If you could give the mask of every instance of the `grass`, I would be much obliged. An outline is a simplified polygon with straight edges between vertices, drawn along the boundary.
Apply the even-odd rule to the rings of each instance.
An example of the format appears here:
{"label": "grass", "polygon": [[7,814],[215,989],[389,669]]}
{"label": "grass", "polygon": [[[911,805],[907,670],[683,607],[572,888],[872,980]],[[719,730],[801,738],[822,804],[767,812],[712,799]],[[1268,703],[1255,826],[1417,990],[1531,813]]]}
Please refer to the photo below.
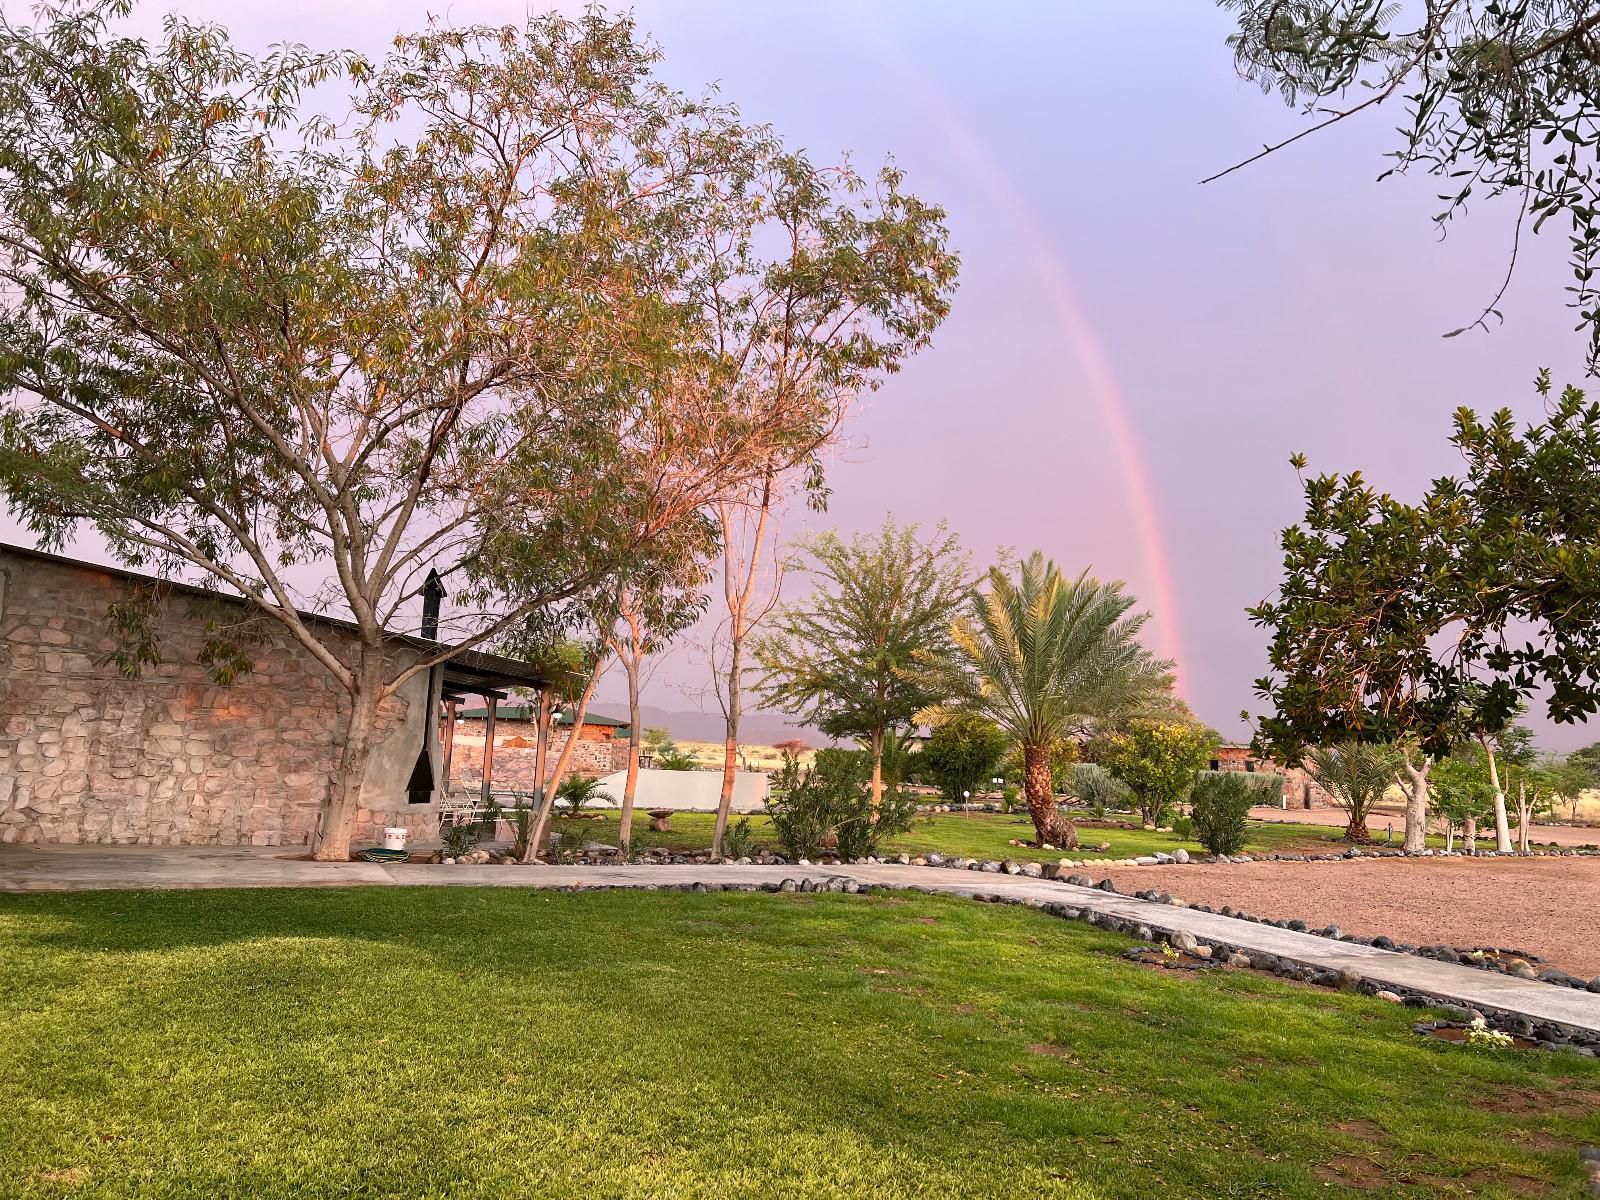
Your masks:
{"label": "grass", "polygon": [[[1079,833],[1086,846],[1107,842],[1111,848],[1104,853],[1087,850],[1050,852],[1011,844],[1011,840],[1031,841],[1035,831],[1024,811],[1010,814],[934,814],[919,818],[910,833],[886,842],[883,848],[888,853],[920,854],[935,851],[953,857],[1047,862],[1069,857],[1080,859],[1118,859],[1171,851],[1181,846],[1195,854],[1204,853],[1197,842],[1180,840],[1171,833],[1083,826]],[[1321,851],[1343,848],[1333,842],[1343,833],[1342,828],[1251,821],[1246,853]],[[635,817],[634,840],[636,848],[663,847],[688,851],[709,848],[714,824],[714,814],[676,812],[666,833],[650,832],[646,816]],[[579,840],[592,840],[615,846],[618,836],[619,819],[607,810],[597,810],[597,819],[558,818],[553,826]],[[750,817],[755,842],[776,848],[769,821],[763,816]]]}
{"label": "grass", "polygon": [[525,889],[414,888],[0,896],[0,1192],[12,1197],[619,1196],[1053,1196],[1077,1198],[1356,1195],[1443,1196],[1584,1195],[1577,1146],[1600,1140],[1600,1065],[1567,1056],[1444,1045],[1409,1033],[1416,1011],[1238,972],[1161,972],[1119,959],[1125,938],[1024,910],[934,897],[645,893],[554,894]]}

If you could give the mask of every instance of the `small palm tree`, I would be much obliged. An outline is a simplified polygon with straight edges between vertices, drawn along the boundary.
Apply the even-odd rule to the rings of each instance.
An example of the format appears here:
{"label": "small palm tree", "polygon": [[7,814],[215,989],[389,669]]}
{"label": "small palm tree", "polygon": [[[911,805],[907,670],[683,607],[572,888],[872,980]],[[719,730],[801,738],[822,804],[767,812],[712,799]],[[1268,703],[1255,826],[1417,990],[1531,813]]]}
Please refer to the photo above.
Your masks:
{"label": "small palm tree", "polygon": [[1400,766],[1400,753],[1393,745],[1370,743],[1346,742],[1330,747],[1315,748],[1308,753],[1305,763],[1308,773],[1347,813],[1347,826],[1343,839],[1353,842],[1366,841],[1369,836],[1366,821],[1370,811],[1396,782]]}
{"label": "small palm tree", "polygon": [[951,699],[918,715],[935,724],[960,710],[976,712],[997,723],[1021,747],[1024,769],[1024,794],[1040,842],[1066,848],[1077,846],[1076,828],[1060,813],[1053,794],[1051,754],[1062,739],[1081,734],[1090,724],[1142,714],[1170,695],[1172,663],[1154,659],[1138,639],[1148,614],[1128,614],[1134,603],[1118,583],[1103,583],[1084,573],[1070,581],[1037,551],[1021,564],[1015,580],[997,567],[989,570],[986,589],[973,598],[969,614],[952,623],[953,657],[924,665],[926,683]]}
{"label": "small palm tree", "polygon": [[569,775],[562,782],[557,791],[556,798],[568,806],[569,813],[576,815],[590,802],[601,800],[611,801],[613,799],[600,778]]}

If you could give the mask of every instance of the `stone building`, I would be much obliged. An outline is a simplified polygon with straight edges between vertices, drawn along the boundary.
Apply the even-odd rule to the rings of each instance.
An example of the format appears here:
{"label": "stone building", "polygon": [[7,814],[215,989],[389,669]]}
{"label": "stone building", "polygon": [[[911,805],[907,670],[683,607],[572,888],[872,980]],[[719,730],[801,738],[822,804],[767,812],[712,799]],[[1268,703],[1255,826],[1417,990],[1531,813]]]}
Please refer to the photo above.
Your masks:
{"label": "stone building", "polygon": [[1285,807],[1313,808],[1332,806],[1332,797],[1300,766],[1286,767],[1257,753],[1248,745],[1226,744],[1217,748],[1209,765],[1211,770],[1223,770],[1266,773],[1280,775],[1284,780],[1283,803]]}
{"label": "stone building", "polygon": [[[210,623],[244,621],[250,612],[240,600],[202,589],[0,543],[0,842],[300,845],[312,839],[336,754],[345,694],[310,653],[270,619],[255,620],[260,639],[247,649],[254,667],[227,686],[216,684],[197,660]],[[511,688],[544,686],[535,667],[493,655],[470,652],[416,676],[385,706],[381,733],[360,803],[356,844],[369,844],[384,826],[406,826],[419,839],[436,835],[443,770],[440,718],[446,704],[479,695],[491,706]],[[129,680],[106,657],[117,646],[107,608],[155,586],[161,599],[154,625],[160,661]],[[397,666],[437,649],[437,642],[396,634],[390,644]],[[310,615],[335,647],[354,633],[345,622]]]}

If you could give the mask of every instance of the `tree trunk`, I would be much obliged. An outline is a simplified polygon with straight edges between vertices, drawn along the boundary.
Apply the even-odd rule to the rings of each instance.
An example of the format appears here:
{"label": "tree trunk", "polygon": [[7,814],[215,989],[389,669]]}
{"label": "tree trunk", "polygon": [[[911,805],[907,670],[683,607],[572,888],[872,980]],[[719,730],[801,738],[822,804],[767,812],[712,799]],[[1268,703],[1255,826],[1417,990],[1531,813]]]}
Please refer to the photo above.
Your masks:
{"label": "tree trunk", "polygon": [[1054,795],[1049,744],[1024,743],[1024,794],[1040,845],[1049,844],[1061,849],[1070,849],[1078,847],[1077,829],[1061,812]]}
{"label": "tree trunk", "polygon": [[1366,822],[1366,811],[1359,807],[1350,807],[1348,811],[1347,825],[1343,836],[1346,841],[1354,843],[1368,842],[1370,835]]}
{"label": "tree trunk", "polygon": [[639,662],[630,654],[625,661],[629,697],[630,731],[627,769],[619,821],[619,847],[624,856],[630,852],[634,804],[638,780],[642,738],[640,705]]}
{"label": "tree trunk", "polygon": [[317,830],[313,841],[312,856],[317,861],[348,862],[361,793],[371,755],[379,717],[384,659],[381,652],[362,650],[352,676],[355,687],[339,752],[321,808]]}
{"label": "tree trunk", "polygon": [[1498,772],[1496,757],[1487,737],[1480,735],[1480,742],[1485,752],[1494,799],[1494,816],[1496,851],[1500,853],[1508,853],[1512,847],[1507,818],[1506,797]]}
{"label": "tree trunk", "polygon": [[1470,816],[1464,819],[1462,827],[1462,835],[1466,845],[1467,853],[1476,854],[1477,826],[1477,819]]}
{"label": "tree trunk", "polygon": [[1531,815],[1531,807],[1527,799],[1526,781],[1520,779],[1517,804],[1518,817],[1517,848],[1520,853],[1527,853],[1529,842],[1529,827]]}
{"label": "tree trunk", "polygon": [[1408,757],[1403,765],[1409,780],[1406,790],[1407,796],[1405,818],[1404,851],[1417,854],[1426,848],[1426,830],[1428,802],[1428,775],[1431,764],[1431,757],[1424,757],[1420,766],[1413,765]]}
{"label": "tree trunk", "polygon": [[713,858],[721,858],[723,851],[723,840],[729,818],[736,776],[739,728],[741,713],[742,657],[742,637],[736,631],[730,647],[730,662],[727,680],[726,731],[721,789],[711,852]]}
{"label": "tree trunk", "polygon": [[534,834],[530,841],[526,861],[538,861],[548,835],[556,795],[567,771],[582,730],[587,711],[601,673],[602,664],[597,664],[584,688],[574,715],[571,730],[552,771],[549,784],[545,789]]}

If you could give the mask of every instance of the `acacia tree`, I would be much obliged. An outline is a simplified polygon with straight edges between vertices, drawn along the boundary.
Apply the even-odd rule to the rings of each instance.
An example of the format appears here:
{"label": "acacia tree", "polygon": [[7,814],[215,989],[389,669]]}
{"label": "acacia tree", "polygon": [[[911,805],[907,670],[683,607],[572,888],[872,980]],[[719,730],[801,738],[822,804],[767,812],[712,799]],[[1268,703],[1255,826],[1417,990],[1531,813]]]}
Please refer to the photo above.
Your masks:
{"label": "acacia tree", "polygon": [[884,743],[891,730],[910,722],[919,711],[943,699],[924,689],[925,676],[910,671],[918,659],[948,655],[950,622],[970,591],[970,559],[942,522],[928,541],[919,538],[916,524],[897,528],[891,515],[876,533],[845,540],[829,531],[802,542],[816,586],[804,602],[781,607],[752,648],[763,673],[757,685],[764,703],[800,717],[832,738],[862,738],[872,757],[872,804],[875,812],[882,796]]}
{"label": "acacia tree", "polygon": [[851,403],[877,387],[928,341],[948,311],[959,262],[948,249],[944,213],[902,190],[903,173],[889,164],[868,180],[845,164],[822,169],[803,156],[774,148],[752,156],[739,177],[708,177],[684,213],[693,252],[670,261],[676,300],[696,315],[689,347],[704,368],[698,400],[710,428],[767,428],[775,423],[779,434],[740,450],[737,460],[749,483],[723,490],[717,512],[724,543],[723,582],[727,613],[713,639],[713,683],[727,719],[722,789],[712,851],[720,856],[733,790],[744,674],[744,641],[775,599],[781,571],[769,576],[765,557],[775,538],[774,507],[793,491],[802,491],[815,508],[826,504],[822,452],[832,442]]}
{"label": "acacia tree", "polygon": [[[735,189],[776,149],[723,108],[690,101],[650,81],[655,52],[635,39],[630,19],[538,17],[519,28],[438,28],[398,39],[382,63],[288,47],[260,59],[233,48],[223,30],[174,19],[155,43],[112,32],[125,3],[43,6],[36,27],[0,21],[0,490],[45,544],[59,546],[87,521],[120,560],[171,576],[190,571],[237,595],[311,654],[344,693],[343,723],[318,828],[317,857],[345,858],[382,708],[411,678],[591,586],[810,433],[815,422],[795,406],[770,405],[756,418],[705,403],[706,363],[680,350],[702,315],[682,300],[696,253],[716,253],[695,215],[710,182]],[[412,609],[428,569],[456,581],[447,644],[408,658],[394,655],[390,623]],[[338,76],[348,83],[349,114],[325,120],[303,97]],[[302,616],[302,604],[338,611],[356,627],[349,638]],[[833,263],[819,262],[814,287],[849,286]],[[308,597],[292,581],[310,574],[329,582]]]}
{"label": "acacia tree", "polygon": [[1128,615],[1135,601],[1116,583],[1103,583],[1084,573],[1070,581],[1037,551],[1019,565],[1015,579],[999,566],[989,569],[983,589],[970,598],[968,612],[951,623],[952,652],[946,659],[926,659],[915,668],[928,692],[953,698],[919,713],[919,719],[937,725],[963,709],[990,718],[1021,748],[1024,762],[1024,794],[1040,843],[1069,848],[1077,845],[1076,829],[1055,804],[1051,756],[1063,739],[1084,734],[1094,721],[1112,721],[1144,713],[1160,703],[1172,688],[1171,663],[1155,659],[1138,640],[1148,614]]}
{"label": "acacia tree", "polygon": [[1410,5],[1381,0],[1220,0],[1237,15],[1238,31],[1230,40],[1240,74],[1302,109],[1312,124],[1210,178],[1219,178],[1331,126],[1375,112],[1390,103],[1407,108],[1386,175],[1418,167],[1446,182],[1445,206],[1433,219],[1442,232],[1469,208],[1468,201],[1504,196],[1518,207],[1504,277],[1478,316],[1446,336],[1489,325],[1512,278],[1523,233],[1565,213],[1576,285],[1568,289],[1589,338],[1590,372],[1600,365],[1600,302],[1593,275],[1600,246],[1600,180],[1591,167],[1600,136],[1600,93],[1595,86],[1595,62],[1600,59],[1600,10],[1576,0],[1424,0]]}

